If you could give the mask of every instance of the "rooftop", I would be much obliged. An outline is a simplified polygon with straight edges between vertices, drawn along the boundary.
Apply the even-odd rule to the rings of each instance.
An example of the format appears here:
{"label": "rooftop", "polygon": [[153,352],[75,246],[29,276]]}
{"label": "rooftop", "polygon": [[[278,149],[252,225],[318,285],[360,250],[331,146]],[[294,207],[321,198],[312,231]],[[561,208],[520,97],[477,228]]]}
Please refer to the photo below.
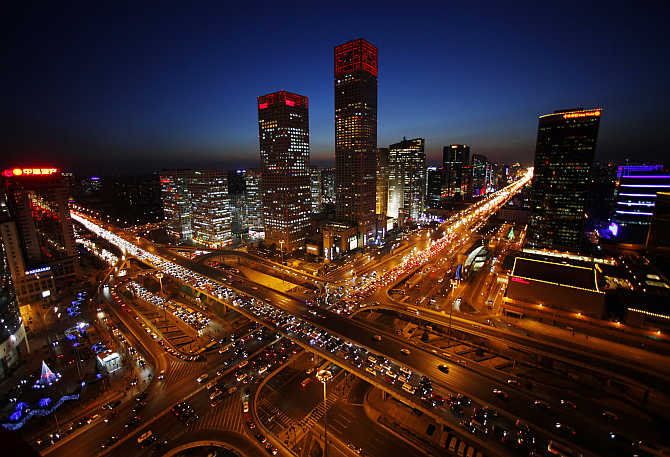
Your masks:
{"label": "rooftop", "polygon": [[516,257],[512,272],[512,276],[525,279],[550,283],[562,286],[571,287],[600,292],[597,285],[596,269],[592,267],[579,266],[542,260]]}

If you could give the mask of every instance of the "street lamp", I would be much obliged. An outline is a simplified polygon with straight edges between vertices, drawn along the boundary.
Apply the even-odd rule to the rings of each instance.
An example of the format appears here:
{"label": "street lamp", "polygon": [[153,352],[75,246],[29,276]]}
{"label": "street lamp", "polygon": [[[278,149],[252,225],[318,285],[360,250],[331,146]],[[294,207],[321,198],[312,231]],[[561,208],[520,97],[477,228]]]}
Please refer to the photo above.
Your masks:
{"label": "street lamp", "polygon": [[280,248],[282,260],[282,267],[284,264],[284,255],[283,246],[285,241],[284,240],[280,240],[279,242],[280,244]]}
{"label": "street lamp", "polygon": [[323,391],[324,413],[324,451],[323,456],[327,457],[327,408],[326,401],[327,397],[326,384],[333,378],[333,374],[328,370],[320,370],[316,373],[316,377],[323,385]]}
{"label": "street lamp", "polygon": [[159,272],[155,275],[157,279],[159,279],[160,286],[161,292],[162,295],[163,293],[163,288],[162,283],[163,273]]}

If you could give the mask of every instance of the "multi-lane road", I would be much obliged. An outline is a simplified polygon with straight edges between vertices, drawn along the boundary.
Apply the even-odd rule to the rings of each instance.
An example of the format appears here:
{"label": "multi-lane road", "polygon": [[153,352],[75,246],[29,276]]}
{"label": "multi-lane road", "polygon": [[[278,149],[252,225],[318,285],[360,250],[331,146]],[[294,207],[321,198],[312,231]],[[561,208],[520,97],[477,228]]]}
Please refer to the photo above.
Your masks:
{"label": "multi-lane road", "polygon": [[[525,391],[511,388],[477,372],[471,368],[452,363],[442,354],[434,354],[415,347],[407,352],[407,342],[387,337],[379,341],[373,338],[373,330],[361,323],[333,312],[322,310],[317,314],[302,302],[288,295],[260,285],[247,282],[238,282],[232,288],[230,284],[226,287],[263,300],[304,321],[309,322],[333,334],[369,349],[430,378],[445,389],[463,393],[485,404],[489,404],[536,425],[547,438],[559,438],[555,432],[555,422],[557,417],[576,428],[584,430],[596,430],[591,434],[581,434],[574,436],[571,440],[596,454],[605,449],[619,450],[608,435],[610,431],[627,427],[628,421],[603,426],[600,416],[593,418],[593,411],[554,410],[550,413],[533,405],[535,398]],[[395,255],[386,260],[365,262],[356,266],[362,269],[369,267],[386,269],[390,278],[385,282],[382,274],[376,276],[375,282],[382,285],[390,283],[420,267],[444,249],[457,243],[460,238],[487,219],[511,193],[500,197],[495,204],[483,204],[448,222],[445,227],[450,238],[437,240],[441,245],[424,254],[436,245],[434,240],[425,240],[426,249],[413,256],[406,256],[401,260]],[[220,272],[152,245],[147,240],[140,240],[140,248],[205,278],[221,279]],[[509,399],[505,402],[491,392],[494,386],[508,391]],[[209,290],[200,290],[214,299],[221,299]],[[380,288],[373,284],[363,289],[375,292]],[[449,366],[448,374],[437,368],[441,365]],[[347,368],[347,363],[341,360],[341,364]],[[414,257],[421,260],[412,262]]]}

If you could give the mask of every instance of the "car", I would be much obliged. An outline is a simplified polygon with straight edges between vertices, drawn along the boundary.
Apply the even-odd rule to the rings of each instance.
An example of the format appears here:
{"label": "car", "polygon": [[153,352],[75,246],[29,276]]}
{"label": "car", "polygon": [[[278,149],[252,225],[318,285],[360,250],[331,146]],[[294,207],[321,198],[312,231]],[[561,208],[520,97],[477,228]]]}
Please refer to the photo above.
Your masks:
{"label": "car", "polygon": [[209,375],[206,373],[204,373],[200,375],[196,380],[198,383],[202,383],[204,381],[209,378]]}
{"label": "car", "polygon": [[243,411],[244,413],[248,413],[249,411],[249,402],[248,400],[244,400],[243,403]]}
{"label": "car", "polygon": [[118,441],[119,437],[118,435],[112,435],[109,439],[109,440],[104,443],[103,442],[100,446],[101,449],[105,449],[110,447],[115,443]]}
{"label": "car", "polygon": [[535,400],[534,401],[534,406],[539,408],[547,410],[551,408],[551,406],[546,401],[538,399],[537,399]]}
{"label": "car", "polygon": [[509,396],[506,392],[501,389],[497,388],[493,388],[492,390],[492,394],[496,396],[505,400],[506,400],[510,397]]}
{"label": "car", "polygon": [[438,366],[438,370],[439,370],[444,373],[449,373],[449,367],[445,365],[441,364],[439,365]]}
{"label": "car", "polygon": [[619,419],[619,417],[614,413],[608,410],[604,410],[602,413],[602,417],[610,421],[618,421]]}
{"label": "car", "polygon": [[266,451],[271,455],[277,455],[278,453],[278,449],[274,447],[273,447],[271,443],[267,443],[265,447]]}
{"label": "car", "polygon": [[255,435],[256,438],[259,443],[264,444],[266,441],[267,443],[267,438],[262,434],[259,432],[258,431]]}
{"label": "car", "polygon": [[513,385],[520,388],[521,386],[521,384],[517,379],[513,378],[509,378],[508,377],[507,382],[509,385]]}
{"label": "car", "polygon": [[556,422],[555,424],[555,428],[565,435],[572,436],[576,435],[576,430],[568,425],[565,424],[560,422]]}
{"label": "car", "polygon": [[374,336],[373,334],[373,339],[376,341],[380,342],[382,341],[382,337],[379,335],[375,334]]}
{"label": "car", "polygon": [[253,430],[257,427],[256,426],[254,422],[249,420],[249,421],[246,422],[246,424],[249,429],[249,430]]}
{"label": "car", "polygon": [[565,408],[568,408],[577,409],[577,406],[572,401],[564,399],[561,399],[560,402],[561,406]]}
{"label": "car", "polygon": [[158,376],[157,377],[158,380],[163,380],[165,376],[165,370],[161,370]]}
{"label": "car", "polygon": [[407,355],[407,356],[411,354],[410,350],[406,349],[407,348],[402,348],[400,351],[402,354]]}

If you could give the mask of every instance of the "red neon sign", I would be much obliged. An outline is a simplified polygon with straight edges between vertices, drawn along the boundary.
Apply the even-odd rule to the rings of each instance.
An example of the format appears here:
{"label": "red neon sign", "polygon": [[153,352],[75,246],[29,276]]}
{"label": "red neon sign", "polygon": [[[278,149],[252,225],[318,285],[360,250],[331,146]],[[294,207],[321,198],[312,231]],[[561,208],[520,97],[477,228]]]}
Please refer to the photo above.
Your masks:
{"label": "red neon sign", "polygon": [[563,115],[564,119],[573,118],[589,117],[594,116],[598,116],[602,115],[600,110],[596,110],[596,111],[583,112],[571,113],[567,113]]}
{"label": "red neon sign", "polygon": [[530,282],[524,279],[517,277],[512,276],[510,279],[515,282],[521,283],[524,284],[530,284]]}
{"label": "red neon sign", "polygon": [[9,177],[18,176],[51,175],[56,173],[59,171],[55,168],[15,168],[11,169],[7,169],[2,172],[2,176]]}

